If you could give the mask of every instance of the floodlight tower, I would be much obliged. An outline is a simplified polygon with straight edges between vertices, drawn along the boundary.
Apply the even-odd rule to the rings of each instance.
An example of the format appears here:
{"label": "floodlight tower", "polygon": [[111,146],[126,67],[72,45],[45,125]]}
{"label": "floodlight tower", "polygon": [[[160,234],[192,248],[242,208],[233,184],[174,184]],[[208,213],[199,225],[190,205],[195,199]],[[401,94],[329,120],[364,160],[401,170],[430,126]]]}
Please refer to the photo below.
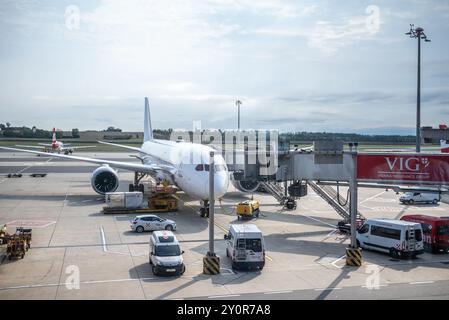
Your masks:
{"label": "floodlight tower", "polygon": [[421,39],[427,42],[431,42],[431,40],[427,38],[426,34],[424,33],[424,29],[420,27],[414,28],[414,24],[410,24],[410,31],[406,33],[410,38],[414,38],[418,40],[418,59],[417,82],[417,112],[416,135],[416,152],[419,153],[421,152],[421,111]]}

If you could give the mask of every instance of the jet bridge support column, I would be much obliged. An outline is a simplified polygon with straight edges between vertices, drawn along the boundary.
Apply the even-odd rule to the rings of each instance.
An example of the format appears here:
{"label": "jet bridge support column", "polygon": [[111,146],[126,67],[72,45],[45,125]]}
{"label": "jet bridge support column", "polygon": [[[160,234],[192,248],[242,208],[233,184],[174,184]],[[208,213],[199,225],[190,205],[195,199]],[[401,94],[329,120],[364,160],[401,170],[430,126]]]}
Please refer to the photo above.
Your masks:
{"label": "jet bridge support column", "polygon": [[203,273],[209,275],[218,275],[220,272],[220,258],[215,254],[214,249],[214,224],[215,202],[215,191],[214,193],[215,177],[214,175],[215,171],[214,153],[213,150],[210,154],[209,177],[209,250],[207,254],[203,259]]}
{"label": "jet bridge support column", "polygon": [[350,198],[350,209],[351,231],[351,242],[350,247],[346,249],[346,264],[349,266],[360,267],[362,264],[362,250],[358,247],[357,242],[357,225],[358,203],[358,192],[357,169],[357,152],[352,152],[351,156],[353,163],[353,169],[349,180]]}

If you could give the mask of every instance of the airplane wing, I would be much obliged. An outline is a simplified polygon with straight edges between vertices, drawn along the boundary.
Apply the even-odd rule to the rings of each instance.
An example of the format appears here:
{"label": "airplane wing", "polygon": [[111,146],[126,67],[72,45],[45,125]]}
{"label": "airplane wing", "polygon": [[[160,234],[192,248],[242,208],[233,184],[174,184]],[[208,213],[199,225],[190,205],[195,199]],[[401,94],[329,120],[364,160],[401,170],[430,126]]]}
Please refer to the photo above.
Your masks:
{"label": "airplane wing", "polygon": [[14,145],[17,147],[30,148],[43,149],[43,146],[38,146],[34,145],[36,146],[26,145]]}
{"label": "airplane wing", "polygon": [[42,143],[38,143],[38,145],[48,147],[52,147],[52,144]]}
{"label": "airplane wing", "polygon": [[[116,161],[89,158],[85,157],[72,156],[59,154],[51,154],[52,157],[55,157],[70,160],[74,160],[102,165],[108,165],[111,167],[131,171],[145,173],[153,174],[159,171],[165,171],[173,174],[175,168],[164,165],[163,167],[159,166],[155,164],[139,164]],[[0,147],[0,149],[11,151],[32,153],[35,154],[49,156],[48,153],[36,151],[20,149],[5,147]]]}
{"label": "airplane wing", "polygon": [[148,154],[140,149],[141,148],[134,147],[118,144],[101,141],[98,141],[98,143],[106,145],[114,146],[118,147],[123,148],[137,152],[138,152],[149,155],[150,154]]}

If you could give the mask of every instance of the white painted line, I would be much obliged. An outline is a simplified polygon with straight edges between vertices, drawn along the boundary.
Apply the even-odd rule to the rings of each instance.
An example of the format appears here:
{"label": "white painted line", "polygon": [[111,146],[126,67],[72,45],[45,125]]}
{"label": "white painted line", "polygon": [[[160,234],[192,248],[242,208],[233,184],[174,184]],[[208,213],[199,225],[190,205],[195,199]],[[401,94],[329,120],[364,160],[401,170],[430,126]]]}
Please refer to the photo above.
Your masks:
{"label": "white painted line", "polygon": [[417,285],[428,284],[432,284],[436,282],[434,281],[423,281],[421,282],[411,282],[408,284],[413,285]]}
{"label": "white painted line", "polygon": [[[389,286],[385,284],[383,285],[377,285],[375,286],[379,288],[383,287],[387,287]],[[373,289],[373,286],[362,286],[362,288],[371,289]]]}
{"label": "white painted line", "polygon": [[305,217],[315,221],[331,227],[335,229],[336,229],[336,226],[320,220],[306,215],[302,215]]}
{"label": "white painted line", "polygon": [[102,243],[103,249],[104,252],[108,252],[107,246],[106,243],[105,235],[104,230],[102,225],[100,228],[100,230]]}
{"label": "white painted line", "polygon": [[278,291],[276,292],[265,292],[264,295],[269,295],[284,294],[293,293],[293,291]]}
{"label": "white painted line", "polygon": [[216,299],[223,298],[238,297],[242,295],[223,295],[221,296],[211,296],[207,298],[210,299]]}
{"label": "white painted line", "polygon": [[360,202],[359,204],[362,204],[369,201],[374,199],[383,194],[387,192],[385,191],[381,192],[380,193],[375,195]]}
{"label": "white painted line", "polygon": [[[82,284],[104,284],[111,283],[128,282],[132,282],[141,280],[145,281],[156,280],[160,280],[157,278],[147,278],[133,279],[129,278],[127,279],[105,280],[101,280],[83,281],[79,283]],[[37,288],[48,287],[61,286],[65,286],[69,284],[72,285],[72,283],[68,283],[64,282],[65,283],[54,283],[46,284],[28,285],[16,286],[4,287],[0,288],[0,291],[4,290],[23,289]]]}
{"label": "white painted line", "polygon": [[346,255],[343,255],[343,256],[337,259],[330,264],[339,269],[341,269],[344,267],[342,265],[341,267],[336,265],[336,263],[337,263],[343,259],[346,258]]}
{"label": "white painted line", "polygon": [[326,288],[322,289],[315,289],[315,291],[329,291],[340,290],[343,288]]}

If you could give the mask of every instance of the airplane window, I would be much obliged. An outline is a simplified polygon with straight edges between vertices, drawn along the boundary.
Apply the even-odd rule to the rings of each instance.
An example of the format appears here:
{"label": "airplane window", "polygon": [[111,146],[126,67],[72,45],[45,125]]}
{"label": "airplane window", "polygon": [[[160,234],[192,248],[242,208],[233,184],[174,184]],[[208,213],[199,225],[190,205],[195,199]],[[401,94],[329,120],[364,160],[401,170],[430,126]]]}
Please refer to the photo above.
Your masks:
{"label": "airplane window", "polygon": [[[215,165],[215,172],[225,171],[226,169],[227,168],[223,165]],[[206,164],[204,165],[205,171],[209,172],[210,165]]]}
{"label": "airplane window", "polygon": [[197,171],[204,171],[204,166],[202,164],[198,164],[195,169]]}

